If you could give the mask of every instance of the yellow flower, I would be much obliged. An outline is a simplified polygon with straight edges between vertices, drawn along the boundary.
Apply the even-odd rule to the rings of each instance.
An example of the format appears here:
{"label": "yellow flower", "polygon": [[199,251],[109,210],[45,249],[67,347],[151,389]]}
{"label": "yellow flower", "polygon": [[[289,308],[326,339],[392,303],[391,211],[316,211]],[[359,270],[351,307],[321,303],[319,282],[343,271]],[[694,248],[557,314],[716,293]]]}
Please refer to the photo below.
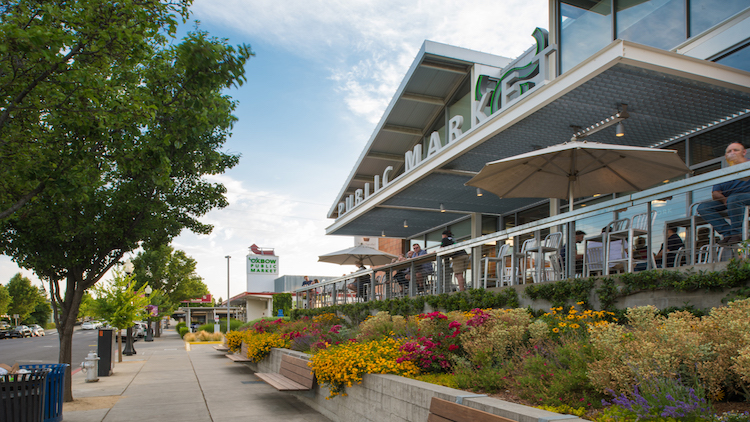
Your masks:
{"label": "yellow flower", "polygon": [[554,328],[551,330],[555,333],[558,333],[559,331],[559,329],[558,328]]}

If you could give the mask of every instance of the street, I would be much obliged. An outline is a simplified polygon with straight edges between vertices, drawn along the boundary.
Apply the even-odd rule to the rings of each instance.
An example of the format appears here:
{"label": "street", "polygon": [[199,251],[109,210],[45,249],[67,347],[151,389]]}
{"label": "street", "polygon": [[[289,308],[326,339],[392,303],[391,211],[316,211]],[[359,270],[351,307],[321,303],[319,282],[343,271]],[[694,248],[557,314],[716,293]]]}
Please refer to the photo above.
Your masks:
{"label": "street", "polygon": [[[17,338],[0,340],[0,363],[11,365],[15,363],[24,364],[58,363],[59,353],[59,338],[56,330],[46,330],[47,335],[42,337]],[[97,342],[98,330],[81,330],[77,329],[74,333],[73,338],[72,363],[71,368],[74,372],[90,351],[97,351]],[[141,341],[136,343],[136,351],[138,345]]]}

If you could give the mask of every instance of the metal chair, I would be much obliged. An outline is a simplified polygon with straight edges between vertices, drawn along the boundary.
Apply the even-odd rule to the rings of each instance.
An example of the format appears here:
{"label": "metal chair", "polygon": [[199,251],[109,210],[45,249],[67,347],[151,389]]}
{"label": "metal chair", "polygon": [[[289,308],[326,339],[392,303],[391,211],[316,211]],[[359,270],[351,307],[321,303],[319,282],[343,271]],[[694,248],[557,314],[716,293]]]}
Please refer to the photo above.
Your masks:
{"label": "metal chair", "polygon": [[[546,281],[550,279],[547,276],[546,258],[547,254],[559,254],[560,248],[562,241],[562,232],[549,233],[542,242],[540,247],[535,246],[532,248],[526,251],[527,259],[529,258],[536,257],[533,259],[540,259],[540,264],[542,268],[541,281]],[[536,267],[532,272],[532,280],[538,283]],[[550,260],[550,267],[552,264]],[[541,249],[541,257],[540,255],[540,250]]]}
{"label": "metal chair", "polygon": [[[623,247],[625,254],[619,258],[607,257],[607,262],[627,262],[626,272],[633,272],[636,260],[634,260],[631,250],[634,244],[634,239],[639,236],[648,234],[648,218],[647,213],[641,213],[633,216],[628,223],[624,223],[627,219],[616,220],[614,223],[619,223],[619,227],[615,226],[608,232],[606,242],[608,247],[613,240],[623,240],[624,244]],[[651,215],[651,222],[652,230],[657,212],[652,210]]]}
{"label": "metal chair", "polygon": [[[506,243],[499,246],[497,257],[486,257],[482,259],[484,271],[483,280],[483,285],[485,289],[487,288],[488,280],[495,280],[495,288],[499,285],[508,285],[510,282],[510,274],[507,274],[505,263],[506,258],[510,245]],[[495,267],[495,277],[493,278],[489,277],[490,262],[494,263]]]}
{"label": "metal chair", "polygon": [[602,274],[604,273],[604,246],[594,246],[586,248],[586,262],[585,264],[586,268],[584,269],[586,277],[590,276],[595,272]]}

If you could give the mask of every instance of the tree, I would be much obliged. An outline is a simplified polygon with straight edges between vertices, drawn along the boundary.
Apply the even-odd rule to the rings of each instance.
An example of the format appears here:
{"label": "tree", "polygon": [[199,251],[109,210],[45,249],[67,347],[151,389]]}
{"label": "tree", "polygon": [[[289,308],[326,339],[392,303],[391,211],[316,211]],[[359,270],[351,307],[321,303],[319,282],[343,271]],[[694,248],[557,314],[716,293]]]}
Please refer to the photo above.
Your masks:
{"label": "tree", "polygon": [[[124,277],[120,271],[114,271],[114,278],[108,284],[94,286],[94,291],[97,297],[93,302],[96,315],[109,321],[111,325],[120,331],[134,325],[134,321],[141,319],[149,300],[144,296],[143,288],[137,289],[132,276],[128,276]],[[118,360],[122,363],[122,334],[118,335]]]}
{"label": "tree", "polygon": [[46,297],[40,289],[40,293],[42,294],[42,300],[39,301],[34,308],[29,317],[29,319],[33,324],[37,324],[44,328],[49,321],[52,310],[51,306]]}
{"label": "tree", "polygon": [[[151,57],[155,44],[163,43],[168,35],[174,34],[176,25],[175,12],[186,19],[191,0],[168,0],[80,1],[10,0],[0,3],[0,40],[0,128],[0,220],[12,215],[44,190],[66,196],[85,196],[86,192],[78,189],[87,185],[87,173],[78,174],[79,165],[87,160],[87,154],[106,154],[96,133],[104,131],[126,131],[129,126],[128,119],[152,111],[137,95],[123,95],[122,89],[130,69]],[[123,73],[112,72],[113,68],[125,68]]]}
{"label": "tree", "polygon": [[[106,31],[111,13],[119,16],[124,33],[103,33],[105,41],[117,36],[117,42],[88,47],[100,52],[101,57],[80,56],[76,61],[93,61],[86,71],[54,76],[39,74],[52,80],[64,79],[78,88],[67,91],[36,91],[35,101],[42,103],[29,125],[43,117],[41,127],[13,129],[12,135],[34,140],[45,128],[66,141],[55,144],[64,170],[54,176],[56,185],[69,187],[71,191],[45,188],[5,221],[0,234],[0,249],[22,267],[31,269],[49,284],[60,342],[60,363],[70,363],[73,328],[83,294],[120,261],[124,254],[142,246],[166,244],[184,229],[207,235],[213,227],[196,219],[213,209],[227,206],[224,186],[205,179],[206,175],[220,174],[237,164],[240,157],[220,151],[236,118],[231,114],[236,104],[221,91],[244,81],[244,64],[253,54],[247,46],[232,47],[200,30],[189,34],[179,44],[167,44],[163,34],[173,33],[176,22],[172,12],[187,18],[186,1],[125,0],[119,2],[64,2],[72,8],[63,12],[79,28],[66,36],[71,39],[50,50],[44,42],[27,44],[22,47],[42,50],[37,56],[54,58],[78,44],[76,40],[89,32]],[[13,4],[36,4],[45,11],[19,15],[27,9],[7,7],[4,13],[14,15],[15,30],[22,32],[45,26],[68,28],[68,22],[47,11],[47,2],[18,1]],[[66,378],[65,401],[72,401],[70,376]],[[80,11],[92,3],[102,6],[88,14]],[[29,28],[20,22],[34,22]]]}
{"label": "tree", "polygon": [[20,322],[26,322],[29,317],[39,302],[44,301],[44,295],[40,293],[39,289],[32,285],[31,281],[20,273],[18,273],[11,278],[6,287],[11,299],[8,311],[10,315],[18,314]]}
{"label": "tree", "polygon": [[88,317],[96,317],[95,300],[87,290],[83,295],[80,303],[78,312],[77,319],[84,319]]}
{"label": "tree", "polygon": [[7,290],[4,286],[0,284],[0,315],[7,314],[11,299],[10,295]]}
{"label": "tree", "polygon": [[134,277],[136,281],[136,286],[140,287],[148,284],[155,290],[151,297],[151,303],[159,307],[159,316],[170,315],[181,305],[181,301],[209,294],[207,287],[200,276],[195,273],[196,261],[181,250],[175,250],[169,245],[160,245],[155,247],[148,247],[134,258]]}

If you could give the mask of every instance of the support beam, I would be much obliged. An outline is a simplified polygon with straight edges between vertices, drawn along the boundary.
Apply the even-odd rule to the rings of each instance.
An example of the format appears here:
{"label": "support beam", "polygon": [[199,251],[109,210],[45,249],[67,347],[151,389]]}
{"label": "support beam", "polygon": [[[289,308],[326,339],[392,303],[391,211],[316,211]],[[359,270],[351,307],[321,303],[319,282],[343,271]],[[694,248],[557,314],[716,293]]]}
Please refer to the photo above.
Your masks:
{"label": "support beam", "polygon": [[471,178],[477,175],[479,173],[473,171],[454,169],[438,169],[433,172],[437,173],[454,175],[463,176],[470,178]]}
{"label": "support beam", "polygon": [[421,136],[423,135],[422,129],[418,128],[409,127],[393,125],[384,125],[382,130],[392,132],[404,134],[408,135]]}
{"label": "support beam", "polygon": [[401,95],[401,99],[411,101],[441,106],[445,106],[445,102],[444,98],[439,97],[420,94],[412,93],[404,93]]}
{"label": "support beam", "polygon": [[405,161],[403,153],[402,155],[380,152],[374,151],[369,151],[366,156],[368,158],[378,159],[386,161],[400,162],[402,163]]}
{"label": "support beam", "polygon": [[429,62],[425,61],[420,64],[421,67],[424,67],[453,73],[462,74],[462,75],[466,74],[470,71],[467,66],[455,65],[445,63]]}

